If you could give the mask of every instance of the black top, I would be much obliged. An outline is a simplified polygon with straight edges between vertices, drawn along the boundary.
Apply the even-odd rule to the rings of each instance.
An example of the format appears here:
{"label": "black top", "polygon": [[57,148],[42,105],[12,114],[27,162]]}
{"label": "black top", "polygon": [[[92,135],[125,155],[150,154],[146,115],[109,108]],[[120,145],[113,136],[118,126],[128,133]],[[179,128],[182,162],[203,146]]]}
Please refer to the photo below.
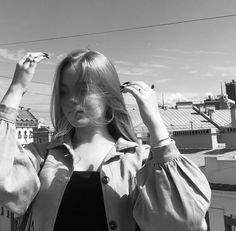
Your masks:
{"label": "black top", "polygon": [[72,176],[68,184],[62,199],[59,209],[54,227],[54,231],[64,231],[71,230],[82,231],[108,231],[102,191],[100,180],[100,176],[99,172],[94,172],[88,171],[86,172],[73,172]]}

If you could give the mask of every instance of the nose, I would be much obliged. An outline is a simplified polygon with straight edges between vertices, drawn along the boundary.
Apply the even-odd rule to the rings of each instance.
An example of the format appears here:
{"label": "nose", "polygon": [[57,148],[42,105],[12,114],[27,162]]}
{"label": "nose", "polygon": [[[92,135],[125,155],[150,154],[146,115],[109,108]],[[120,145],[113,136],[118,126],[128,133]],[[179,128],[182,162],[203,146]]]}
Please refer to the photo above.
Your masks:
{"label": "nose", "polygon": [[68,100],[68,105],[71,106],[75,106],[79,104],[79,102],[78,98],[74,96],[70,96]]}
{"label": "nose", "polygon": [[84,101],[83,97],[77,94],[70,94],[67,99],[68,106],[71,107],[83,107],[84,103]]}

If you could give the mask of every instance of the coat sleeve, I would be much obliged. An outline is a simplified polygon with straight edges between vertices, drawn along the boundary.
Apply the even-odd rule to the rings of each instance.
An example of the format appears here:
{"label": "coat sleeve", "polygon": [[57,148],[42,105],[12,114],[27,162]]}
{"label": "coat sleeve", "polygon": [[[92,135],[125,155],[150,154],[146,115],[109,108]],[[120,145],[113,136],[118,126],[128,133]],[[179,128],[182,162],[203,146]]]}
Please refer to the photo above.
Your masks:
{"label": "coat sleeve", "polygon": [[200,231],[207,230],[207,226],[205,220],[205,215],[210,205],[211,191],[207,180],[205,176],[197,166],[187,158],[179,153],[173,140],[169,145],[157,148],[149,149],[144,150],[144,153],[150,151],[150,155],[144,166],[137,172],[137,179],[138,195],[135,201],[133,214],[136,221],[142,231],[174,231],[178,230],[185,231]]}
{"label": "coat sleeve", "polygon": [[33,199],[37,193],[39,189],[40,185],[39,179],[37,173],[40,167],[39,155],[36,148],[31,152],[32,146],[31,144],[28,148],[24,148],[17,142],[16,135],[16,130],[15,123],[17,114],[17,110],[12,108],[7,107],[4,105],[0,105],[0,204],[13,212],[18,215],[22,215],[26,210]]}

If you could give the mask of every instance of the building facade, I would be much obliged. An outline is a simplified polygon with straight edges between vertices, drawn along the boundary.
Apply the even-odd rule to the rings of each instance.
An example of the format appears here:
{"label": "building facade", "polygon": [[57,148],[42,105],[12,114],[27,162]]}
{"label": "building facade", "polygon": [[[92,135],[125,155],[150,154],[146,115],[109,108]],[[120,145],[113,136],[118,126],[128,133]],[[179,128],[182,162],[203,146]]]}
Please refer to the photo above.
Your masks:
{"label": "building facade", "polygon": [[230,82],[225,83],[226,91],[227,96],[228,94],[228,98],[236,102],[236,80],[233,80]]}
{"label": "building facade", "polygon": [[25,145],[29,143],[33,142],[33,132],[38,126],[38,121],[36,117],[32,114],[29,108],[27,109],[26,109],[23,107],[19,107],[18,113],[16,121],[16,137],[20,144],[24,146]]}
{"label": "building facade", "polygon": [[233,151],[231,155],[226,157],[223,155],[212,157],[210,156],[206,157],[205,163],[204,172],[210,184],[212,191],[212,196],[211,203],[210,207],[208,211],[208,231],[236,231],[236,177],[235,179],[236,171],[236,155]]}

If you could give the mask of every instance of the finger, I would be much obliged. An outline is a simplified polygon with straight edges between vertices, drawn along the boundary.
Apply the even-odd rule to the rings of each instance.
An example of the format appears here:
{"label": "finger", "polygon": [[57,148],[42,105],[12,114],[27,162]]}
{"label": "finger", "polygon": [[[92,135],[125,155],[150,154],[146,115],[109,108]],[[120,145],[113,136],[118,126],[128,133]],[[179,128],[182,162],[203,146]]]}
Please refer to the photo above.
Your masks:
{"label": "finger", "polygon": [[128,93],[132,94],[135,98],[136,100],[140,101],[142,96],[140,90],[135,88],[136,87],[128,86],[124,88],[123,93]]}
{"label": "finger", "polygon": [[34,61],[34,58],[33,60],[32,56],[29,55],[25,60],[23,63],[24,64],[29,63]]}
{"label": "finger", "polygon": [[19,65],[23,65],[29,57],[29,54],[28,53],[20,59],[18,63]]}
{"label": "finger", "polygon": [[28,53],[19,60],[21,61],[17,62],[21,65],[25,64],[23,63],[35,61],[37,63],[47,58],[49,58],[48,54],[47,53],[39,52],[32,52]]}
{"label": "finger", "polygon": [[29,67],[32,68],[36,68],[37,64],[34,60],[33,61],[29,63]]}
{"label": "finger", "polygon": [[44,60],[48,57],[43,56],[39,56],[35,58],[34,57],[34,61],[37,63],[38,63],[43,60]]}
{"label": "finger", "polygon": [[28,69],[30,67],[31,63],[32,61],[33,63],[33,59],[32,58],[28,56],[24,61],[22,64],[22,66],[26,69]]}
{"label": "finger", "polygon": [[40,56],[45,57],[47,56],[48,58],[48,54],[41,52],[31,52],[30,54],[34,59],[38,57],[42,57]]}
{"label": "finger", "polygon": [[152,88],[148,86],[145,82],[141,81],[133,81],[135,82],[131,82],[131,86],[132,84],[136,86],[137,89],[137,87],[147,91],[151,91],[149,90],[152,89]]}
{"label": "finger", "polygon": [[149,95],[151,92],[151,90],[149,86],[144,86],[141,84],[134,83],[129,85],[124,88],[125,89],[128,87],[132,88],[130,89],[134,88],[140,95],[145,96]]}
{"label": "finger", "polygon": [[147,92],[151,92],[154,91],[154,84],[153,84],[149,87],[145,82],[141,81],[132,81],[134,82],[129,82],[123,83],[120,87],[121,91],[123,91],[123,89],[127,86],[133,86],[137,89],[141,89],[140,88]]}

